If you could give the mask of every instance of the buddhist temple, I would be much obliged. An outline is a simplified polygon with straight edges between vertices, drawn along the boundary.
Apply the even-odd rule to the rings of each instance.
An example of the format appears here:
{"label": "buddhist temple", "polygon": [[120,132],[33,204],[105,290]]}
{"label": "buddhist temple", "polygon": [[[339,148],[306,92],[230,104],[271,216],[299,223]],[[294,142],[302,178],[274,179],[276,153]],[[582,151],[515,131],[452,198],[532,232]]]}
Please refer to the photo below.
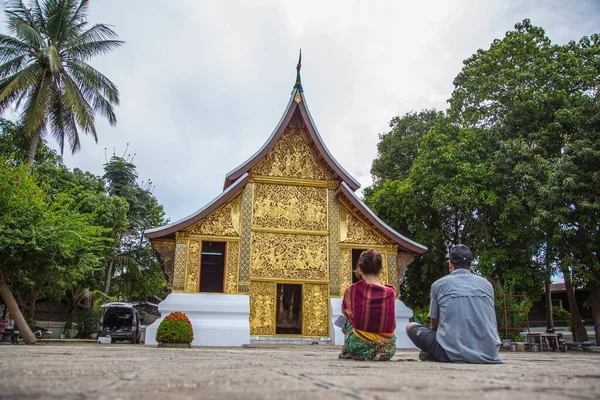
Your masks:
{"label": "buddhist temple", "polygon": [[[360,185],[334,158],[325,145],[310,114],[301,82],[299,61],[296,82],[282,117],[271,135],[255,154],[225,176],[223,192],[208,204],[184,219],[146,232],[173,292],[158,306],[162,317],[146,330],[146,345],[156,345],[155,335],[159,322],[171,311],[181,311],[187,314],[194,328],[194,345],[241,345],[253,342],[294,343],[299,342],[343,344],[341,330],[332,323],[341,313],[341,297],[346,287],[356,281],[353,269],[361,252],[366,249],[375,249],[382,253],[384,262],[381,281],[398,288],[413,257],[426,251],[425,247],[403,236],[381,221],[361,200],[356,193]],[[398,299],[396,307],[398,347],[413,347],[403,331],[413,313]]]}

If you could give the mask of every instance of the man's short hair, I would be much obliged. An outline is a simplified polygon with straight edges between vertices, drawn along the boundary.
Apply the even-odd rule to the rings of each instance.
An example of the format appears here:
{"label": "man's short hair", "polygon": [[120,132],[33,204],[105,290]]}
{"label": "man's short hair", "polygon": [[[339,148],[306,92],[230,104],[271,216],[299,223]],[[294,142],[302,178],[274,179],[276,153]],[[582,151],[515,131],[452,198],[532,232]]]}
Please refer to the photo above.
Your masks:
{"label": "man's short hair", "polygon": [[446,256],[450,261],[455,268],[468,268],[472,265],[473,261],[473,256],[471,251],[469,247],[462,244],[458,244],[458,245],[451,247],[446,255]]}
{"label": "man's short hair", "polygon": [[374,250],[364,250],[360,255],[358,260],[357,265],[361,269],[364,274],[373,275],[377,275],[381,271],[382,267],[382,257],[380,253]]}

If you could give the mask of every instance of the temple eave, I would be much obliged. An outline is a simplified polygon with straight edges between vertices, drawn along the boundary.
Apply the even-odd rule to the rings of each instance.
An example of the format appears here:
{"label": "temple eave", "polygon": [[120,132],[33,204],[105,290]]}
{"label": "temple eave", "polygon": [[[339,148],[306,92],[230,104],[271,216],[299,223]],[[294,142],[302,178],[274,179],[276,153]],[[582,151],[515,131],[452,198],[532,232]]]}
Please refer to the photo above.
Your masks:
{"label": "temple eave", "polygon": [[397,232],[386,224],[370,210],[346,183],[342,182],[337,190],[337,194],[342,196],[349,201],[352,207],[371,223],[377,230],[379,232],[399,246],[400,249],[414,254],[422,254],[427,251],[427,247],[420,244],[409,239]]}

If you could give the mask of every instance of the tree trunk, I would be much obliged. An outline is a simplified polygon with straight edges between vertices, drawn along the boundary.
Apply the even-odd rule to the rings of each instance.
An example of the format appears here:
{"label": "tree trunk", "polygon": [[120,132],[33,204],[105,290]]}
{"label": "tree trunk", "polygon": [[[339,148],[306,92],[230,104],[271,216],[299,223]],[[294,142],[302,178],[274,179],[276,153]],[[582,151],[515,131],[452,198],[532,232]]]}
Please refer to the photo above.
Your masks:
{"label": "tree trunk", "polygon": [[15,324],[20,333],[21,336],[26,344],[36,344],[36,339],[30,328],[27,324],[19,308],[17,303],[8,286],[4,281],[0,285],[0,294],[5,304],[9,311],[12,318],[15,322]]}
{"label": "tree trunk", "polygon": [[112,276],[112,272],[114,261],[114,257],[112,257],[110,262],[108,268],[105,286],[104,292],[108,297],[110,294],[110,288]]}
{"label": "tree trunk", "polygon": [[587,341],[588,339],[587,333],[581,317],[575,297],[575,289],[572,284],[570,272],[567,268],[562,269],[567,295],[569,306],[569,310],[571,314],[572,332],[574,341],[579,342]]}
{"label": "tree trunk", "polygon": [[27,313],[26,314],[27,318],[29,318],[33,320],[35,316],[35,305],[38,297],[36,292],[32,292],[29,297]]}
{"label": "tree trunk", "polygon": [[600,286],[593,288],[590,292],[591,307],[593,319],[594,328],[596,343],[597,346],[600,346]]}
{"label": "tree trunk", "polygon": [[547,329],[549,330],[554,329],[552,304],[551,291],[551,282],[549,276],[546,280],[545,285],[545,293],[546,311],[546,315]]}
{"label": "tree trunk", "polygon": [[36,153],[40,137],[40,133],[36,131],[31,138],[27,159],[27,163],[29,167],[29,173],[31,173],[32,168]]}

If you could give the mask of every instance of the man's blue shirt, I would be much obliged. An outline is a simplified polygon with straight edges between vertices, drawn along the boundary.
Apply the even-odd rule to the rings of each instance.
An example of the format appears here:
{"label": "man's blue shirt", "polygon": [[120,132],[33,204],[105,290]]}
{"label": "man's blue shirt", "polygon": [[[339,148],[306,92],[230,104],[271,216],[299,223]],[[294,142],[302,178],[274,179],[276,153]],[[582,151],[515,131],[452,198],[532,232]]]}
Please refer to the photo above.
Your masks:
{"label": "man's blue shirt", "polygon": [[431,292],[430,318],[439,320],[436,335],[437,341],[446,352],[451,360],[455,362],[476,363],[502,363],[498,350],[500,343],[494,305],[494,293],[492,285],[485,279],[475,275],[466,269],[455,269],[453,273],[438,280],[432,285]]}

